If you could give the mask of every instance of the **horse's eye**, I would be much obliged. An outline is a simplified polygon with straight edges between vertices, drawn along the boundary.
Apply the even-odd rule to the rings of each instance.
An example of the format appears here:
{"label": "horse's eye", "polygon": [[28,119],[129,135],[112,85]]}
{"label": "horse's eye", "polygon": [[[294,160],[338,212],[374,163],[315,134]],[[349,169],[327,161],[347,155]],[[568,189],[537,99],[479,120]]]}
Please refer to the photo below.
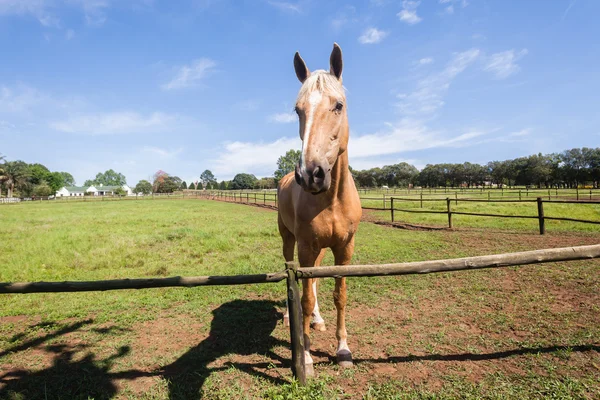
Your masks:
{"label": "horse's eye", "polygon": [[298,116],[300,113],[299,108],[296,106],[294,109],[294,110]]}
{"label": "horse's eye", "polygon": [[343,107],[343,103],[339,101],[338,101],[335,106],[335,111],[341,111]]}

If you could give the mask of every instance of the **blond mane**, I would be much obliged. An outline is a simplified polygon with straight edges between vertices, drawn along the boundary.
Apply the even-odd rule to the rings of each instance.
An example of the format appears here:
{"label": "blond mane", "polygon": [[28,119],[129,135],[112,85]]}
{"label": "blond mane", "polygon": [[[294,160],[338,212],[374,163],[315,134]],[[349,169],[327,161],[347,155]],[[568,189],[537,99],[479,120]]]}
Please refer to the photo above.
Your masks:
{"label": "blond mane", "polygon": [[316,90],[322,93],[326,92],[340,99],[345,99],[345,89],[340,81],[333,75],[329,72],[324,70],[318,70],[311,72],[310,76],[305,80],[298,94],[297,101],[298,101]]}

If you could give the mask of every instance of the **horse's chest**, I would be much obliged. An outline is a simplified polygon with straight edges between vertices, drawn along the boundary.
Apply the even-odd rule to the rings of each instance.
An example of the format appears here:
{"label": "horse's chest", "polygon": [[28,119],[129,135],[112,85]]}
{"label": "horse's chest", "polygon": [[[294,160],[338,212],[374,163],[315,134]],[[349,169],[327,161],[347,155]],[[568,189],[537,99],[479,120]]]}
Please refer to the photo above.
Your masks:
{"label": "horse's chest", "polygon": [[314,235],[314,239],[317,239],[323,247],[330,247],[342,243],[346,243],[349,238],[353,236],[357,229],[357,223],[343,214],[344,213],[324,213],[312,221],[311,222],[311,230]]}

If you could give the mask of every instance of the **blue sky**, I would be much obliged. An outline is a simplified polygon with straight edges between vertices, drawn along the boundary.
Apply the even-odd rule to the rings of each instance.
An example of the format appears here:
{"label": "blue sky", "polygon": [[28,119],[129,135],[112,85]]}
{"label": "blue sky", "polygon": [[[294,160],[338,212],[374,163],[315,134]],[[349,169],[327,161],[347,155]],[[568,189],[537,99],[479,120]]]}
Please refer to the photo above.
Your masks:
{"label": "blue sky", "polygon": [[351,166],[360,169],[406,161],[421,168],[428,163],[501,160],[542,152],[555,152],[574,147],[597,147],[600,142],[600,82],[599,75],[600,53],[600,0],[448,0],[343,2],[256,0],[193,0],[176,2],[152,0],[0,0],[0,152],[9,158],[42,163],[52,170],[71,172],[79,184],[109,167],[125,174],[130,185],[162,169],[189,182],[210,168],[219,179],[231,179],[237,172],[250,172],[260,177],[273,175],[276,159],[288,149],[301,147],[297,123],[292,111],[299,84],[293,71],[293,53],[299,50],[311,70],[326,68],[333,42],[339,42],[344,54],[344,79],[351,132],[349,152]]}

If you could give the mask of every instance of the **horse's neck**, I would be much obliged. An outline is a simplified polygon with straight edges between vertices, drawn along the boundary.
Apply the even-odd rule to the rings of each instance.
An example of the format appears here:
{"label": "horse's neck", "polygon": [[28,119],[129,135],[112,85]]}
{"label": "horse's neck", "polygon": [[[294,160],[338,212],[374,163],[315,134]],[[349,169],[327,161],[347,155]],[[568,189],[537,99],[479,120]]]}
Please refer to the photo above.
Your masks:
{"label": "horse's neck", "polygon": [[330,189],[328,193],[331,199],[336,198],[334,197],[340,198],[346,193],[349,188],[348,185],[349,184],[348,179],[350,174],[349,167],[348,155],[347,150],[340,154],[332,170],[332,180]]}

